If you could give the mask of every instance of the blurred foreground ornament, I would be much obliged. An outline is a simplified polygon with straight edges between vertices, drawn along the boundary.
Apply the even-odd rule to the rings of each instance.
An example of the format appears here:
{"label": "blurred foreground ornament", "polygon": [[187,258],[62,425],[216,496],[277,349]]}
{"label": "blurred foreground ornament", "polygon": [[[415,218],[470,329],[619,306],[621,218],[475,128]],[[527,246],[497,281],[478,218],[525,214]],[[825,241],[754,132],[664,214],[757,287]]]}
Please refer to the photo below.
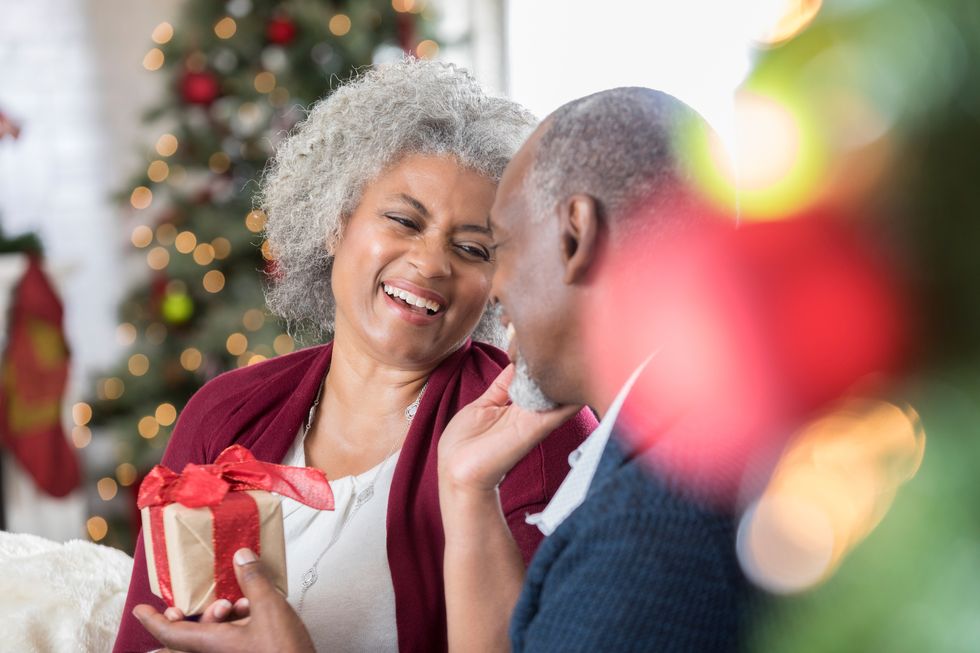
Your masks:
{"label": "blurred foreground ornament", "polygon": [[[746,475],[768,466],[798,425],[837,400],[868,376],[895,372],[902,360],[907,340],[904,300],[890,271],[864,240],[845,223],[821,215],[789,220],[712,228],[671,237],[652,229],[654,237],[637,237],[619,255],[595,302],[589,305],[587,320],[600,323],[589,333],[607,335],[587,342],[597,364],[593,381],[614,393],[640,361],[656,351],[656,355],[637,383],[621,414],[630,437],[638,447],[651,450],[651,462],[682,483],[692,483],[696,491],[724,503],[737,501]],[[658,219],[654,214],[636,219]]]}

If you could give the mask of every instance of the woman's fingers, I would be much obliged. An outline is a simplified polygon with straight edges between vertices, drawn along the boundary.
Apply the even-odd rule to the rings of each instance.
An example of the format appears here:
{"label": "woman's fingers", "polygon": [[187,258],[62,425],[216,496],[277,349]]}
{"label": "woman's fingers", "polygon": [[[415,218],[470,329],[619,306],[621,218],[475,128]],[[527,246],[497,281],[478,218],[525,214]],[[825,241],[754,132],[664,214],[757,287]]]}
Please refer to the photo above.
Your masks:
{"label": "woman's fingers", "polygon": [[232,603],[226,599],[218,599],[206,608],[200,619],[200,623],[211,623],[225,621],[232,615]]}

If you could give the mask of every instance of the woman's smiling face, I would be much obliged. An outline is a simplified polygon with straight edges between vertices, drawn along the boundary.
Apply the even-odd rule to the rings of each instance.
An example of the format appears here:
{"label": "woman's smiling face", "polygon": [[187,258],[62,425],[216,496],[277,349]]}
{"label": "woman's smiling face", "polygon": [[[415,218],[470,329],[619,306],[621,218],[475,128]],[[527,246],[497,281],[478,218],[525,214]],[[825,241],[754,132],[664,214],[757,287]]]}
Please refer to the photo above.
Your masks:
{"label": "woman's smiling face", "polygon": [[494,268],[494,252],[489,220],[496,184],[481,174],[463,166],[453,157],[415,154],[403,158],[368,184],[357,208],[350,217],[334,253],[331,283],[337,306],[335,339],[349,341],[380,361],[413,367],[433,366],[458,347],[475,328],[487,305]]}

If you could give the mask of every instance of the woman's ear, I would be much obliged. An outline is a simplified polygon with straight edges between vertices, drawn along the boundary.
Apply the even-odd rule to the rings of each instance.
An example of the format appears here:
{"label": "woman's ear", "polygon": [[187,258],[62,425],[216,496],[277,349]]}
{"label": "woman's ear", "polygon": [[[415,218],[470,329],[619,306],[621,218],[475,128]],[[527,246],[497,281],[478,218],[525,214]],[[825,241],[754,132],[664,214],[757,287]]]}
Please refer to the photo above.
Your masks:
{"label": "woman's ear", "polygon": [[559,234],[564,272],[564,283],[570,285],[578,283],[584,280],[596,262],[599,244],[600,221],[596,199],[586,194],[576,194],[568,197],[559,205]]}

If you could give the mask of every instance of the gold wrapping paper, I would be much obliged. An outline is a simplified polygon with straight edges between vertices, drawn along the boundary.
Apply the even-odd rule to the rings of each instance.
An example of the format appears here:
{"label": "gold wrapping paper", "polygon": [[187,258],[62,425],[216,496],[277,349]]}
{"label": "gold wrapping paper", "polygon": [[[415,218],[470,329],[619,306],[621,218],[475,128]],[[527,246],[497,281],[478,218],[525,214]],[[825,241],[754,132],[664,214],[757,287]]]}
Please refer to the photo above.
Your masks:
{"label": "gold wrapping paper", "polygon": [[[213,530],[213,517],[210,507],[190,508],[174,502],[163,508],[163,520],[169,570],[175,606],[188,616],[200,614],[215,600],[215,568]],[[281,498],[268,492],[255,490],[245,492],[254,499],[258,508],[260,523],[260,555],[263,563],[270,572],[275,584],[284,594],[288,593]],[[151,507],[141,509],[144,542],[150,587],[153,594],[163,599],[155,562],[150,514]],[[221,563],[230,569],[234,562],[230,559]]]}

